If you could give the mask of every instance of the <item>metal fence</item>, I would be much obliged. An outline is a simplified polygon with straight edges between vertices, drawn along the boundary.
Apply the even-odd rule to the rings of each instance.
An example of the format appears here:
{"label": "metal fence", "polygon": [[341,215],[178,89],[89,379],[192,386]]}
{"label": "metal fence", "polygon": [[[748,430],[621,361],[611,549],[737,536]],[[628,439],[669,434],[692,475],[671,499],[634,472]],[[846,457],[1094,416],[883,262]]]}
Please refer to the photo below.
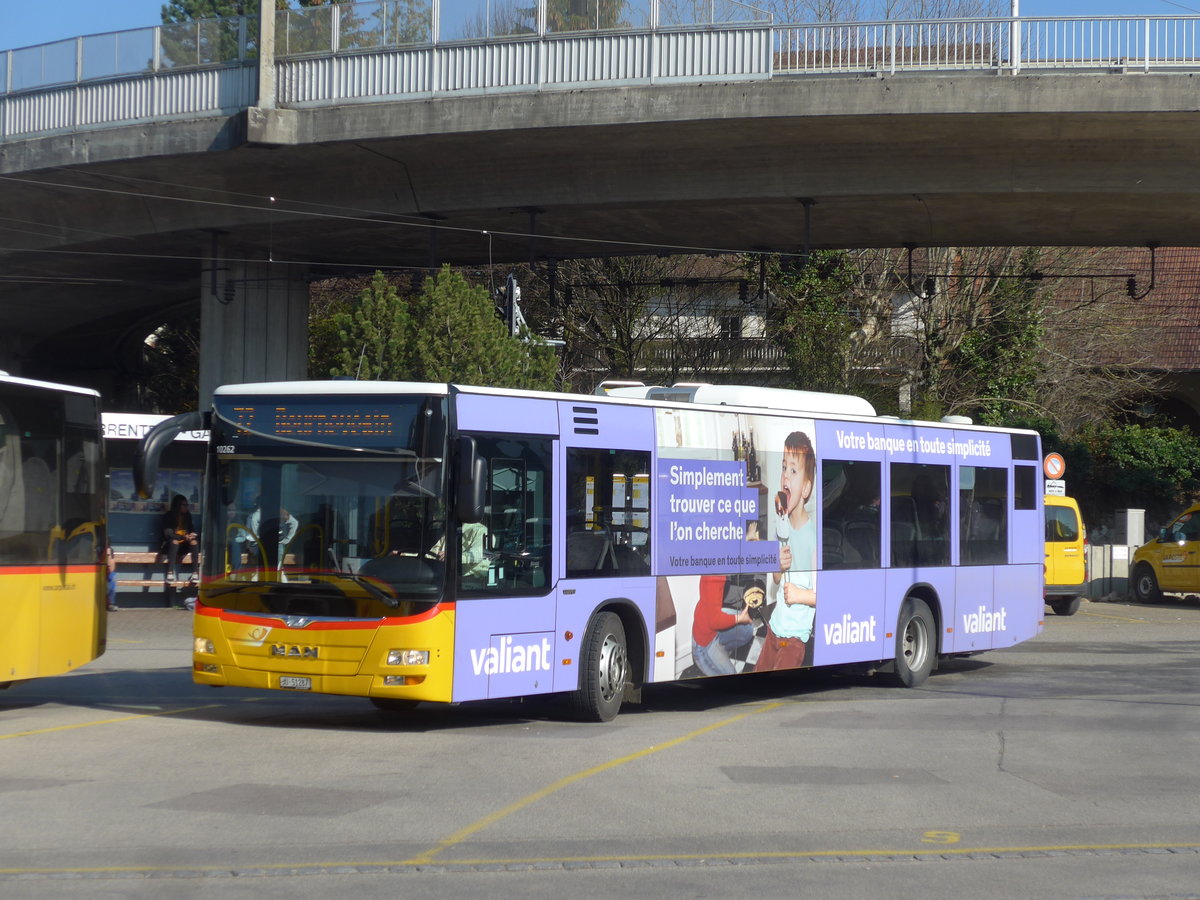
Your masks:
{"label": "metal fence", "polygon": [[[1002,18],[772,25],[768,12],[736,0],[588,0],[569,15],[536,0],[375,0],[278,12],[275,42],[279,106],[297,106],[484,92],[819,75],[973,71],[1003,73],[1073,70],[1140,72],[1200,69],[1200,16]],[[258,21],[254,18],[211,19],[89,36],[0,52],[0,141],[134,123],[226,114],[257,104]]]}
{"label": "metal fence", "polygon": [[1200,67],[1200,16],[1147,16],[1141,17],[949,19],[921,21],[779,25],[774,28],[773,74],[862,74],[925,71],[976,71],[1009,72],[1058,70],[1137,71],[1185,70]]}

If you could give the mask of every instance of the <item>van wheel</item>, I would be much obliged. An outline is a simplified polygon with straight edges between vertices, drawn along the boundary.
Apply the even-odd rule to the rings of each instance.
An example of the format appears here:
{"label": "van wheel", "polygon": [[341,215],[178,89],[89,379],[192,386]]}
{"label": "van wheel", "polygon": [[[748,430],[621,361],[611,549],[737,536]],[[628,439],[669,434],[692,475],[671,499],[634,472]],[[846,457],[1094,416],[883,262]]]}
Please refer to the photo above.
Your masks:
{"label": "van wheel", "polygon": [[894,678],[900,686],[915,687],[924,682],[933,669],[936,654],[934,632],[934,620],[928,605],[919,598],[909,597],[902,604],[897,626],[894,670]]}
{"label": "van wheel", "polygon": [[1139,602],[1146,603],[1160,602],[1162,596],[1152,567],[1142,562],[1135,571],[1133,584],[1135,597]]}
{"label": "van wheel", "polygon": [[1081,600],[1081,596],[1077,596],[1069,598],[1059,598],[1052,602],[1051,606],[1056,615],[1063,616],[1072,616],[1078,611]]}
{"label": "van wheel", "polygon": [[629,673],[626,637],[621,620],[615,613],[605,612],[595,617],[590,624],[580,649],[580,687],[569,696],[568,707],[573,717],[582,721],[610,722],[620,710]]}

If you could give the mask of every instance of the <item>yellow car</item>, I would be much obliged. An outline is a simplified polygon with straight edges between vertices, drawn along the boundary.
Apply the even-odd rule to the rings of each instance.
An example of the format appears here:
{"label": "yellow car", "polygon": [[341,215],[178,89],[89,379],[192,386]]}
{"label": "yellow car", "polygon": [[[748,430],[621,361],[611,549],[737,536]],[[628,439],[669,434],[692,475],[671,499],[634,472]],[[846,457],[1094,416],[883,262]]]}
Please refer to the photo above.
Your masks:
{"label": "yellow car", "polygon": [[1086,533],[1076,501],[1070,497],[1045,495],[1044,500],[1045,524],[1045,574],[1044,593],[1045,601],[1057,615],[1068,616],[1076,614],[1087,585]]}
{"label": "yellow car", "polygon": [[1200,504],[1195,504],[1187,509],[1168,526],[1160,531],[1160,536],[1136,549],[1131,562],[1131,579],[1133,592],[1137,600],[1148,603],[1160,600],[1163,592],[1181,594],[1200,593]]}

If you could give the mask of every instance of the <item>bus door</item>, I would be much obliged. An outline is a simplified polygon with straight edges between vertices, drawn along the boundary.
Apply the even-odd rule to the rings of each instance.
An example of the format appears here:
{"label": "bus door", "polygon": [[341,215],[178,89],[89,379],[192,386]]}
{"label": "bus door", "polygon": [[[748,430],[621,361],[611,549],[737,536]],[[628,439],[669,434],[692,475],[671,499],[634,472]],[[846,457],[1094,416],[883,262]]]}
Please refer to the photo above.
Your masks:
{"label": "bus door", "polygon": [[[922,590],[940,610],[944,627],[949,628],[956,613],[956,569],[952,566],[954,542],[953,460],[951,431],[904,426],[886,426],[888,533],[887,546],[889,557],[885,611],[885,649],[890,655],[895,645],[892,637],[905,600],[913,590]],[[983,589],[980,600],[989,609],[991,604],[990,585]],[[949,641],[939,637],[939,647],[945,650]]]}
{"label": "bus door", "polygon": [[456,701],[550,693],[556,671],[554,570],[555,558],[552,524],[557,417],[553,400],[461,394],[456,398],[459,435],[472,438],[486,478],[485,506],[480,522],[451,522],[446,535],[446,555],[457,560],[447,568],[454,573],[455,619],[455,655],[453,696]]}
{"label": "bus door", "polygon": [[1012,467],[1012,525],[1009,531],[1009,566],[997,569],[996,597],[998,611],[1004,598],[1005,627],[994,634],[993,648],[1006,647],[1033,637],[1040,631],[1044,608],[1043,586],[1044,572],[1044,513],[1042,505],[1043,492],[1040,474],[1040,449],[1035,435],[1012,434],[1013,458]]}
{"label": "bus door", "polygon": [[[994,643],[996,628],[1004,623],[1006,616],[997,610],[997,579],[1001,581],[1010,553],[1009,533],[1011,498],[1007,460],[990,456],[956,465],[955,511],[952,519],[957,525],[958,536],[954,549],[958,556],[956,572],[957,587],[953,612],[947,615],[946,632],[943,641],[943,650],[966,652],[990,649]],[[971,433],[956,433],[957,445],[970,447]],[[999,436],[1006,443],[1006,436]]]}
{"label": "bus door", "polygon": [[893,652],[885,635],[893,631],[894,622],[885,618],[886,571],[883,567],[883,532],[885,456],[882,447],[883,428],[877,423],[815,422],[818,461],[817,482],[819,493],[814,508],[819,511],[821,554],[813,664],[822,665],[881,659]]}
{"label": "bus door", "polygon": [[[558,464],[563,477],[555,546],[560,548],[559,565],[555,690],[574,690],[578,685],[580,651],[594,610],[609,604],[637,610],[647,635],[653,634],[656,605],[655,586],[651,574],[651,470],[654,427],[653,408],[559,400],[560,442]],[[626,633],[628,645],[644,637]]]}

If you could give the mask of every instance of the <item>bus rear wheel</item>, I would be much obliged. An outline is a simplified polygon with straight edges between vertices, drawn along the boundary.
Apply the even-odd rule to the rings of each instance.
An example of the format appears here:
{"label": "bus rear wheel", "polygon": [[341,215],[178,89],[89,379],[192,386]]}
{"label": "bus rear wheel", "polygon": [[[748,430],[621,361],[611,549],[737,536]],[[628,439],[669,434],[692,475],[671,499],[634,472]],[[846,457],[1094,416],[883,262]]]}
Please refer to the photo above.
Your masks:
{"label": "bus rear wheel", "polygon": [[919,598],[909,597],[902,604],[897,626],[894,671],[896,683],[906,687],[915,687],[924,682],[933,669],[936,653],[934,620],[928,605]]}
{"label": "bus rear wheel", "polygon": [[572,716],[583,721],[607,722],[615,718],[620,709],[629,675],[629,666],[625,631],[619,617],[609,611],[592,618],[580,650],[580,687],[569,696],[568,707]]}

